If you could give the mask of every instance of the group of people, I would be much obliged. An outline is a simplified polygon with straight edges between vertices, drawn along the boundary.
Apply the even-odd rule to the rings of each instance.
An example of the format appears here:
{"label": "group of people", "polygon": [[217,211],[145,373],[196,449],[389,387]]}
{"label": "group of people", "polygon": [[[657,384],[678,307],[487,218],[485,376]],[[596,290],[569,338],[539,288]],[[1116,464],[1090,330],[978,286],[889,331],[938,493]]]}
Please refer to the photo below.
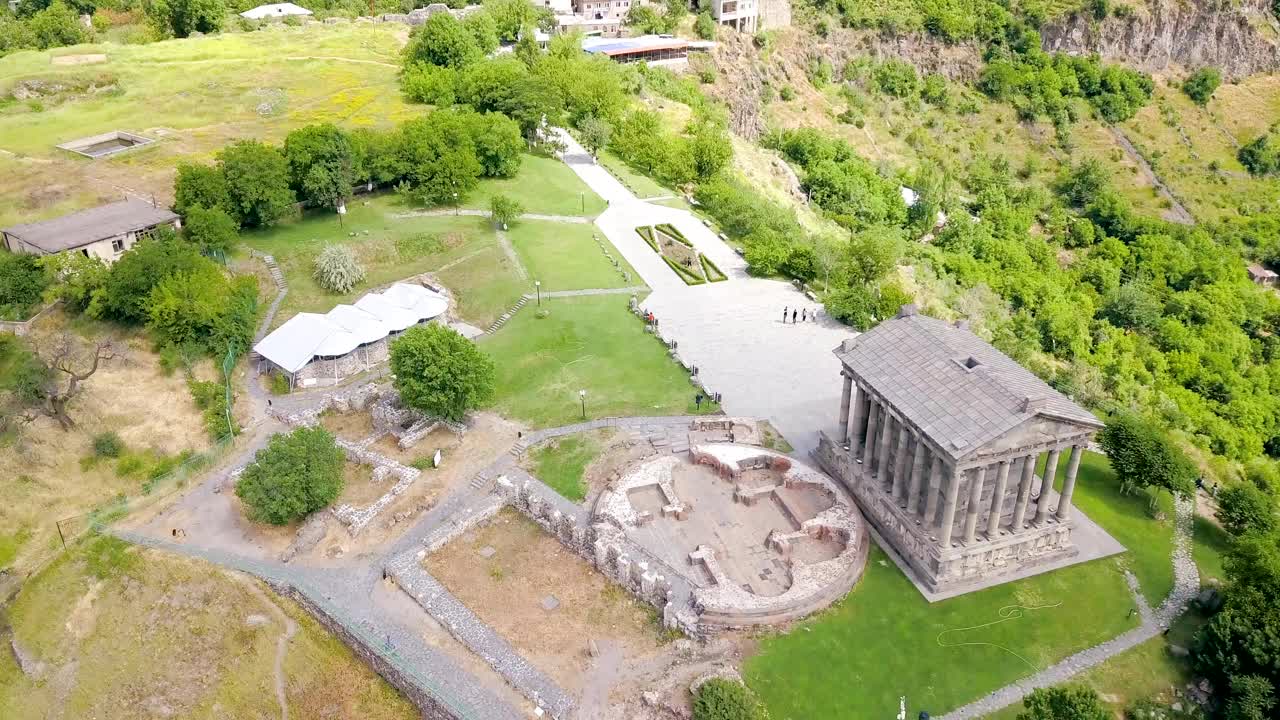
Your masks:
{"label": "group of people", "polygon": [[790,317],[790,322],[794,324],[800,322],[815,322],[818,314],[817,310],[810,310],[806,308],[794,308],[784,307],[782,315],[782,321],[785,325],[788,321],[788,317]]}

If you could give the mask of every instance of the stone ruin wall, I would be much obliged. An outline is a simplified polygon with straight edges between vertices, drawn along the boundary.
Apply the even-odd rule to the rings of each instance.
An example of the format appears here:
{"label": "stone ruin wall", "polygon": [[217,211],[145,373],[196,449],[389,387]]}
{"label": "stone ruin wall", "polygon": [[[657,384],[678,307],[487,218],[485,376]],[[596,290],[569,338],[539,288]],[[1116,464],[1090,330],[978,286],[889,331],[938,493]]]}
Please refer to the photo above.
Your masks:
{"label": "stone ruin wall", "polygon": [[[643,601],[661,611],[664,628],[677,628],[691,637],[699,637],[701,633],[696,611],[690,606],[681,607],[670,577],[657,571],[662,568],[675,577],[675,572],[628,542],[621,530],[606,523],[587,524],[584,517],[562,512],[552,499],[540,497],[528,481],[518,486],[504,480],[498,487],[509,505],[535,522],[567,548],[588,562],[598,571]],[[645,557],[640,560],[632,560],[632,554]]]}

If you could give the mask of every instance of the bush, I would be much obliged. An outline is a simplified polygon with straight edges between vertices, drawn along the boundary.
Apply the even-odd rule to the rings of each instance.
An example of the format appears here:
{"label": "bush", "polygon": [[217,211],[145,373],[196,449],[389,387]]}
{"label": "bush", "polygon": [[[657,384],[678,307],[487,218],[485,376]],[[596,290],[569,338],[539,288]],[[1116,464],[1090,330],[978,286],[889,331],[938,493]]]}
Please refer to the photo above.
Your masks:
{"label": "bush", "polygon": [[270,392],[274,395],[285,395],[290,392],[289,381],[288,377],[278,373],[271,376],[270,385]]}
{"label": "bush", "polygon": [[40,303],[43,291],[49,283],[36,255],[20,254],[0,250],[0,319],[23,320]]}
{"label": "bush", "polygon": [[239,429],[229,411],[225,386],[217,382],[191,379],[187,382],[195,404],[201,409],[206,431],[212,440],[217,441],[231,434],[238,433]]}
{"label": "bush", "polygon": [[1221,82],[1221,75],[1217,68],[1205,67],[1194,72],[1184,81],[1182,89],[1193,101],[1202,106],[1209,101]]}
{"label": "bush", "polygon": [[516,200],[503,194],[496,194],[491,199],[491,217],[496,226],[502,229],[506,229],[508,225],[520,216],[524,210],[523,206]]}
{"label": "bush", "polygon": [[119,458],[125,447],[123,440],[113,430],[97,434],[92,441],[92,447],[94,456],[100,458]]}
{"label": "bush", "polygon": [[478,407],[492,399],[496,382],[493,361],[469,340],[450,328],[437,324],[411,327],[390,345],[390,366],[395,376],[394,383],[404,404],[428,414],[460,422],[468,410]]}
{"label": "bush", "polygon": [[278,525],[288,524],[328,505],[337,498],[343,487],[345,458],[331,434],[322,427],[308,428],[304,427],[287,434],[278,434],[272,437],[267,447],[258,451],[253,462],[242,473],[236,485],[235,494],[244,502],[249,518],[254,521]]}
{"label": "bush", "polygon": [[1252,175],[1259,176],[1275,174],[1280,171],[1280,149],[1273,135],[1269,133],[1257,138],[1240,148],[1237,154],[1238,159],[1241,163]]}
{"label": "bush", "polygon": [[189,209],[184,219],[183,234],[186,239],[202,249],[228,251],[234,246],[238,238],[238,229],[235,221],[220,207],[208,209],[201,206],[194,206]]}
{"label": "bush", "polygon": [[365,278],[365,271],[358,261],[353,251],[348,246],[328,245],[317,257],[314,263],[314,278],[320,287],[334,293],[349,293]]}
{"label": "bush", "polygon": [[750,689],[741,683],[722,678],[713,678],[703,683],[698,689],[693,706],[693,720],[767,720],[769,716],[764,706]]}
{"label": "bush", "polygon": [[919,88],[919,81],[914,66],[902,60],[890,60],[878,65],[874,70],[872,76],[878,89],[888,95],[901,98],[914,96]]}
{"label": "bush", "polygon": [[716,35],[717,25],[709,12],[703,12],[698,15],[694,25],[694,31],[697,36],[704,40],[714,40]]}

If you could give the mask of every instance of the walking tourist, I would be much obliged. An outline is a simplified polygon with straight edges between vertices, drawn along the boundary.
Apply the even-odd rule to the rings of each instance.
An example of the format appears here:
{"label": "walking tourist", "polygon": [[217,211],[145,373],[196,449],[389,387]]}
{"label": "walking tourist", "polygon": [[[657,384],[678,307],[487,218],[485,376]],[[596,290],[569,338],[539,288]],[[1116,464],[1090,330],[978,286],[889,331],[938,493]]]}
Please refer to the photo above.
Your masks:
{"label": "walking tourist", "polygon": [[787,322],[788,308],[784,306],[783,314],[782,315],[782,319],[784,324]]}

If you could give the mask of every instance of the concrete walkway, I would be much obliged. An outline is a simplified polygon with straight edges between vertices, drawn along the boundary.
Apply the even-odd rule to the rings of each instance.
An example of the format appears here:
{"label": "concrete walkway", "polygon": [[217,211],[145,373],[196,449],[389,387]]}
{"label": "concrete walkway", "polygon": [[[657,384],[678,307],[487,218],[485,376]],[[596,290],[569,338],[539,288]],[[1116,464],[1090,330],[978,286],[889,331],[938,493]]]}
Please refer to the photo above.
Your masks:
{"label": "concrete walkway", "polygon": [[[814,311],[822,308],[785,281],[749,277],[744,260],[694,215],[685,210],[653,204],[637,198],[599,164],[567,133],[560,133],[566,149],[561,158],[610,206],[595,222],[653,291],[641,305],[658,317],[661,337],[677,340],[679,357],[698,368],[701,380],[711,390],[723,394],[722,406],[728,414],[768,418],[794,447],[796,456],[804,458],[816,446],[818,431],[836,426],[841,383],[840,364],[831,351],[854,331],[822,315],[818,321],[798,324],[782,323],[783,307]],[[729,277],[727,281],[688,287],[635,231],[638,227],[670,222]]]}
{"label": "concrete walkway", "polygon": [[[456,216],[488,217],[492,214],[486,210],[460,208],[454,209],[443,208],[437,209],[405,212],[392,215],[396,219],[419,217],[433,217]],[[543,214],[535,213],[523,213],[518,218],[528,220],[578,224],[588,224],[592,222],[591,218],[583,216]]]}

